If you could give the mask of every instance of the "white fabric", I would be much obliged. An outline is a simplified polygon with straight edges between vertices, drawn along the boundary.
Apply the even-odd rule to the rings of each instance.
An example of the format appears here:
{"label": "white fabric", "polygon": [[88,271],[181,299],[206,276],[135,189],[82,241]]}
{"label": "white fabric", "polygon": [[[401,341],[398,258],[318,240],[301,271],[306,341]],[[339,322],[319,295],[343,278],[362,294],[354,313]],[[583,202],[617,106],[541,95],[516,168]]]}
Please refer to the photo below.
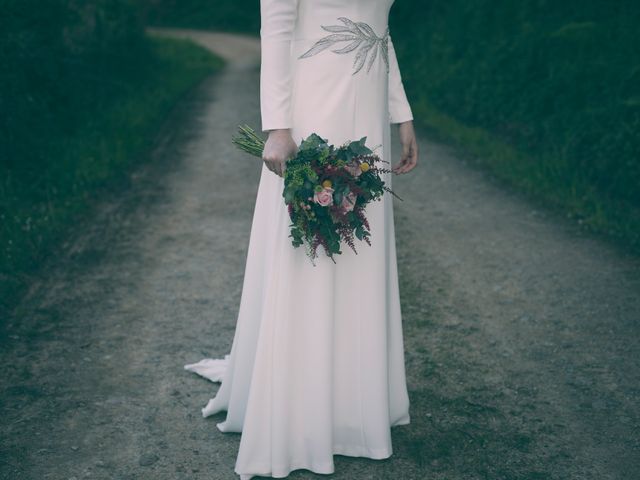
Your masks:
{"label": "white fabric", "polygon": [[402,123],[413,119],[412,112],[405,93],[394,47],[391,37],[389,37],[389,88],[388,92],[389,100],[390,123]]}
{"label": "white fabric", "polygon": [[196,363],[185,365],[184,369],[198,374],[214,382],[220,382],[227,368],[230,355],[226,354],[224,358],[220,359],[204,359]]}
{"label": "white fabric", "polygon": [[[306,256],[304,248],[294,248],[289,237],[289,216],[282,197],[283,179],[269,171],[263,164],[253,219],[237,325],[227,362],[205,363],[192,370],[202,374],[213,365],[213,378],[223,381],[217,394],[202,411],[205,416],[227,410],[226,420],[217,425],[222,432],[242,432],[235,471],[245,480],[257,475],[282,478],[300,467],[319,473],[334,472],[333,454],[381,459],[392,455],[390,427],[409,423],[409,401],[407,392],[397,270],[392,197],[386,193],[382,199],[369,205],[366,212],[371,227],[372,245],[357,241],[358,255],[345,246],[335,265],[321,250],[314,267]],[[368,73],[365,68],[353,76],[354,54],[337,54],[328,49],[306,59],[297,58],[327,33],[320,25],[335,25],[339,16],[367,23],[379,36],[385,32],[391,0],[261,0],[262,36],[261,102],[263,129],[290,127],[297,142],[314,131],[334,144],[367,136],[367,144],[386,160],[390,161],[390,120],[401,121],[412,119],[392,47],[389,51],[390,71],[379,57]],[[387,184],[392,186],[391,174],[384,174]]]}

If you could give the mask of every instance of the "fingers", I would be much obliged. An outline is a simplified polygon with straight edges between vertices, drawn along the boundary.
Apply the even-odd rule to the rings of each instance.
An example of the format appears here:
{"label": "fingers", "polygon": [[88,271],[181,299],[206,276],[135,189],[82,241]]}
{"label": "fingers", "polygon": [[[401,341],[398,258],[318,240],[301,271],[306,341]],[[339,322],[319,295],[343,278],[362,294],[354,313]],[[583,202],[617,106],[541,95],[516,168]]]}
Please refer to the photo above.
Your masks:
{"label": "fingers", "polygon": [[398,174],[406,173],[410,171],[417,165],[418,153],[417,144],[413,141],[403,147],[403,150],[401,159],[399,163],[393,168],[393,171]]}
{"label": "fingers", "polygon": [[397,174],[401,173],[401,170],[404,164],[404,158],[401,158],[401,160],[393,166],[392,171]]}
{"label": "fingers", "polygon": [[280,160],[272,158],[263,158],[264,163],[269,170],[279,176],[283,176],[284,172],[284,162]]}
{"label": "fingers", "polygon": [[288,129],[272,130],[266,141],[263,153],[263,159],[267,167],[272,172],[282,177],[284,174],[287,160],[295,156],[297,150],[297,146],[291,135],[291,133]]}
{"label": "fingers", "polygon": [[402,174],[407,172],[408,171],[407,167],[408,163],[408,158],[406,158],[401,160],[395,171],[396,174]]}
{"label": "fingers", "polygon": [[403,173],[408,157],[408,156],[404,151],[400,159],[392,169],[393,172],[397,174]]}
{"label": "fingers", "polygon": [[398,173],[406,173],[413,169],[417,165],[418,155],[418,149],[415,132],[412,121],[410,121],[399,124],[399,135],[402,148],[402,154],[401,159],[397,166],[396,171]]}
{"label": "fingers", "polygon": [[275,168],[274,164],[272,160],[267,158],[264,158],[263,160],[268,170],[274,173],[275,173]]}
{"label": "fingers", "polygon": [[283,173],[282,168],[282,161],[279,160],[274,162],[274,171],[278,176],[282,176]]}
{"label": "fingers", "polygon": [[403,144],[402,149],[401,157],[399,161],[394,167],[392,170],[397,174],[403,173],[406,165],[407,159],[409,158],[410,150],[408,146]]}
{"label": "fingers", "polygon": [[264,158],[263,157],[263,161],[266,167],[269,171],[274,172],[274,168],[272,164],[271,160]]}

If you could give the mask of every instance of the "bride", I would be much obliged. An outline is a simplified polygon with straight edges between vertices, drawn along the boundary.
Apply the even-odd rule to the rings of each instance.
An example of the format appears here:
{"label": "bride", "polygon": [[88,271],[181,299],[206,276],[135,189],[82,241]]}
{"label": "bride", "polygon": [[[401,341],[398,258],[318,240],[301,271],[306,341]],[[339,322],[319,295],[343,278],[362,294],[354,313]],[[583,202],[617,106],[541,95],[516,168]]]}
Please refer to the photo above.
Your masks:
{"label": "bride", "polygon": [[[204,417],[226,410],[226,420],[216,426],[223,432],[242,432],[235,470],[243,480],[256,476],[286,477],[292,470],[305,469],[324,474],[334,473],[333,454],[383,459],[392,455],[390,427],[410,422],[397,268],[392,197],[388,194],[367,206],[372,246],[362,243],[357,254],[345,247],[334,263],[320,248],[314,267],[303,250],[290,245],[288,212],[282,197],[284,168],[302,139],[314,132],[336,145],[366,136],[368,146],[388,162],[391,156],[390,123],[398,124],[403,156],[392,168],[396,174],[409,172],[417,163],[418,154],[411,114],[387,24],[392,0],[261,0],[261,77],[260,81],[262,130],[268,132],[252,225],[236,329],[230,352],[225,358],[204,360],[184,367],[222,385],[202,411]],[[382,178],[392,188],[392,174],[384,173]]]}

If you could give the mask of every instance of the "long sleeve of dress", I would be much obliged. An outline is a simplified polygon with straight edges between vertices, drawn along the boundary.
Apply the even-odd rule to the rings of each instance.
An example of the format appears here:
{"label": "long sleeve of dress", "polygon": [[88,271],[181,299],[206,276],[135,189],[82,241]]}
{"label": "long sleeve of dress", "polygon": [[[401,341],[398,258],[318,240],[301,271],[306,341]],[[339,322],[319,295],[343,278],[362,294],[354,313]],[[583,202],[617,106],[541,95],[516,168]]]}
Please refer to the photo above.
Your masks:
{"label": "long sleeve of dress", "polygon": [[260,94],[262,125],[262,131],[288,128],[292,128],[291,107],[292,74],[291,69],[291,42],[297,14],[297,0],[261,0],[261,57]]}
{"label": "long sleeve of dress", "polygon": [[388,42],[389,72],[389,94],[388,92],[390,123],[401,123],[406,121],[413,120],[412,112],[404,89],[393,43],[389,35]]}

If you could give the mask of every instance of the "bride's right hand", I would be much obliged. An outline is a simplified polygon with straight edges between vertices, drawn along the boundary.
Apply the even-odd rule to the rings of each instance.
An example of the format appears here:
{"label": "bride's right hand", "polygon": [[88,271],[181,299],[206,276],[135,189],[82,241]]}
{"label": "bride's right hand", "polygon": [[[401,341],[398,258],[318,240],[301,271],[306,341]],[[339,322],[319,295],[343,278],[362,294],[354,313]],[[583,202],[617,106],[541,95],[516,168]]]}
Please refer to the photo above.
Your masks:
{"label": "bride's right hand", "polygon": [[282,177],[286,166],[286,161],[295,156],[297,152],[297,146],[292,137],[289,129],[279,129],[270,131],[264,147],[262,158],[269,170]]}

